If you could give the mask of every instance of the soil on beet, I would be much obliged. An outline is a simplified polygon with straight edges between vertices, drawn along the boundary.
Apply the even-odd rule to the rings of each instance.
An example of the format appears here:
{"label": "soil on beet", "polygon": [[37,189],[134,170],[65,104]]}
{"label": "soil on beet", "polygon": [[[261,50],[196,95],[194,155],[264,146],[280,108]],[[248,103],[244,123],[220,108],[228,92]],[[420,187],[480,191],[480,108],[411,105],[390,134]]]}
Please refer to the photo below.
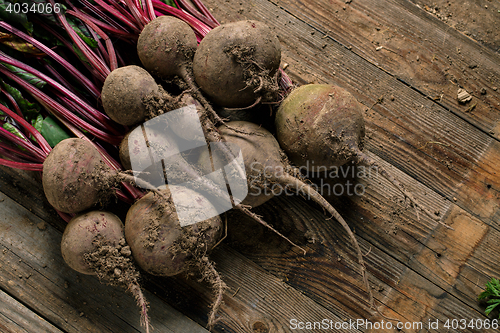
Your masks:
{"label": "soil on beet", "polygon": [[245,89],[250,89],[260,97],[262,101],[274,101],[278,100],[279,86],[278,84],[280,71],[276,71],[272,72],[268,69],[263,68],[259,65],[258,60],[255,55],[255,47],[247,47],[239,45],[232,45],[224,48],[223,51],[225,53],[236,62],[242,66],[243,70],[243,76],[246,87]]}
{"label": "soil on beet", "polygon": [[175,275],[181,272],[190,270],[194,267],[199,267],[198,261],[210,252],[215,242],[219,240],[222,230],[220,219],[216,217],[183,227],[179,224],[175,207],[169,192],[163,191],[167,198],[161,198],[157,195],[148,194],[131,207],[127,215],[125,232],[127,240],[139,265],[150,274],[162,276],[168,276]]}
{"label": "soil on beet", "polygon": [[279,65],[281,58],[281,47],[278,39],[271,29],[261,22],[246,20],[231,23],[215,28],[203,39],[196,51],[193,61],[193,71],[196,82],[202,91],[216,104],[223,107],[236,108],[242,108],[249,107],[259,102],[276,102],[278,94]]}
{"label": "soil on beet", "polygon": [[130,248],[126,243],[125,239],[123,237],[116,245],[109,242],[107,242],[99,235],[93,240],[94,250],[84,255],[85,262],[94,270],[99,280],[113,286],[116,286],[128,289],[131,283],[137,283],[140,275],[135,266]]}

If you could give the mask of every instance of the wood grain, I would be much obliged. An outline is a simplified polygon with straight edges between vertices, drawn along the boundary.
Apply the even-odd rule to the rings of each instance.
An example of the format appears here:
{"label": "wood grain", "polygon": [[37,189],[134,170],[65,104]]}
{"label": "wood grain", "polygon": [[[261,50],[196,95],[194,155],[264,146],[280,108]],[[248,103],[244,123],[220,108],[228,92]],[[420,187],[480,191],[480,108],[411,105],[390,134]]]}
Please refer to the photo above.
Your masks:
{"label": "wood grain", "polygon": [[[0,192],[0,208],[2,212],[0,219],[0,289],[29,308],[36,309],[38,315],[55,327],[65,332],[144,332],[144,328],[140,327],[139,311],[132,296],[120,289],[100,284],[95,276],[87,276],[76,273],[65,264],[60,253],[61,233],[4,195]],[[150,303],[150,313],[152,324],[159,332],[207,332],[206,330],[158,299],[153,294],[146,292],[145,296]]]}
{"label": "wood grain", "polygon": [[[308,1],[280,0],[275,2],[279,6],[345,46],[366,60],[417,90],[431,99],[435,99],[448,110],[487,133],[493,130],[495,138],[500,138],[498,128],[500,117],[500,95],[498,89],[500,85],[500,55],[474,41],[406,0],[368,0],[354,1],[347,4],[342,0],[331,1],[323,0],[315,1],[313,6]],[[470,103],[463,105],[457,102],[457,93],[459,86],[465,89],[475,97]],[[475,104],[473,112],[466,111]],[[485,93],[480,92],[485,88]]]}
{"label": "wood grain", "polygon": [[0,291],[0,303],[2,306],[0,314],[0,330],[4,333],[23,333],[38,332],[57,333],[61,333],[62,331],[56,328],[34,312],[17,301],[1,290]]}
{"label": "wood grain", "polygon": [[[497,140],[474,123],[432,99],[430,95],[418,90],[394,74],[381,68],[363,54],[354,52],[353,48],[347,48],[345,44],[327,36],[325,26],[315,26],[318,20],[334,21],[331,12],[340,1],[306,3],[281,1],[277,4],[287,11],[276,11],[277,5],[265,0],[255,0],[246,2],[226,1],[224,6],[216,6],[212,0],[207,0],[214,9],[214,14],[224,22],[245,19],[261,19],[272,27],[280,39],[282,47],[283,61],[290,65],[287,70],[291,77],[299,83],[317,82],[337,84],[347,89],[366,106],[367,149],[448,199],[455,202],[465,210],[478,216],[482,211],[481,206],[470,205],[465,196],[457,196],[457,190],[466,181],[471,188],[485,188],[484,180],[498,179],[491,167],[479,169],[473,167],[481,159],[485,163],[490,163],[489,159],[482,158],[488,150],[497,150]],[[400,4],[388,1],[384,10],[379,3],[373,6],[381,12],[396,16],[400,11],[402,16],[409,15],[415,20],[419,16]],[[351,39],[356,39],[356,24],[352,24],[354,31],[345,35]],[[494,66],[496,55],[491,59],[485,52],[485,59]],[[294,10],[300,11],[301,15],[290,15]],[[406,37],[407,30],[401,30],[400,35]],[[364,3],[358,1],[350,4],[360,6]],[[363,7],[362,14],[373,9]],[[350,11],[346,17],[356,16]],[[497,161],[491,161],[490,166],[495,166]],[[348,31],[346,25],[340,31]],[[384,97],[381,103],[377,103],[380,97]],[[488,117],[496,117],[488,112]],[[485,223],[493,223],[486,218]],[[341,8],[348,5],[342,2]],[[493,188],[497,193],[499,188]],[[428,39],[432,43],[431,35]]]}

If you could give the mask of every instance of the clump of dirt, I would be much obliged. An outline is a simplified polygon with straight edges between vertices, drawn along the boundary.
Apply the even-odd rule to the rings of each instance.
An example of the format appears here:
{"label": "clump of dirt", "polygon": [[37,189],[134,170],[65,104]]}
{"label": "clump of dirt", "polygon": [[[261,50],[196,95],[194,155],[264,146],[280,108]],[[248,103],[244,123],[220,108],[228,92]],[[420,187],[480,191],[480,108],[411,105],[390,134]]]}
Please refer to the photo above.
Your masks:
{"label": "clump of dirt", "polygon": [[139,273],[134,264],[130,247],[126,243],[125,238],[121,238],[117,244],[105,241],[102,235],[97,235],[93,241],[94,251],[84,254],[84,260],[95,272],[100,281],[104,282],[109,285],[121,287],[127,289],[131,283],[137,283],[139,279]]}

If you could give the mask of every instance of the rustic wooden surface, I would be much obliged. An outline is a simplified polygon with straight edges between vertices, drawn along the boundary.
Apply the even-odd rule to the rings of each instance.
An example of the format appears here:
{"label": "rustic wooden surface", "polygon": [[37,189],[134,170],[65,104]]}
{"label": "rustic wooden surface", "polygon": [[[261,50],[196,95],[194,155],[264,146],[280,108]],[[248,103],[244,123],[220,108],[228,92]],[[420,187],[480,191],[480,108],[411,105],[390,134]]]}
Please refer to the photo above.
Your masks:
{"label": "rustic wooden surface", "polygon": [[[383,0],[273,0],[225,1],[203,0],[221,22],[249,19],[262,20],[272,27],[280,39],[287,73],[299,84],[313,82],[338,84],[350,91],[366,107],[367,149],[370,155],[396,175],[421,202],[455,230],[450,230],[424,215],[417,221],[414,210],[406,206],[400,193],[378,175],[354,180],[367,187],[364,196],[332,196],[328,198],[355,231],[364,253],[372,287],[380,313],[406,323],[440,321],[440,328],[431,332],[447,332],[442,325],[447,319],[484,319],[484,304],[478,303],[477,296],[491,277],[500,277],[498,261],[500,254],[500,177],[496,174],[500,164],[500,57],[493,34],[488,34],[493,21],[500,27],[500,14],[488,12],[488,20],[470,22],[468,30],[435,14],[436,5],[425,1]],[[386,319],[370,309],[353,249],[345,232],[316,206],[299,197],[280,197],[255,210],[268,221],[309,251],[306,257],[270,232],[234,212],[228,214],[229,236],[212,256],[228,287],[214,332],[291,332],[290,320],[313,322],[327,319],[336,322],[364,319],[374,322]],[[37,176],[0,167],[0,330],[7,332],[130,332],[143,331],[139,326],[139,315],[131,296],[113,288],[99,285],[95,278],[74,273],[63,262],[58,251],[58,244],[64,224],[46,202]],[[203,332],[212,295],[207,284],[194,279],[143,277],[151,307],[151,316],[156,332]],[[471,16],[479,15],[486,4],[491,11],[498,5],[488,1],[477,1],[468,7]],[[467,90],[474,98],[467,104],[457,103],[458,87]],[[362,329],[306,330],[302,332],[323,332],[370,331]],[[494,331],[468,327],[459,332],[481,332]],[[404,332],[426,332],[409,327]]]}

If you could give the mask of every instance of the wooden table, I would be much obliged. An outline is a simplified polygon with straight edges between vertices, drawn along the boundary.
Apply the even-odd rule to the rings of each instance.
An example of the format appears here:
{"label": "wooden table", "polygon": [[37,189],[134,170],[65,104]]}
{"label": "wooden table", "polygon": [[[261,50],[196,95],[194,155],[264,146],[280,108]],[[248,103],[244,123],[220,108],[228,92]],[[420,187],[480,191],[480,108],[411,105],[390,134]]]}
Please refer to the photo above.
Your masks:
{"label": "wooden table", "polygon": [[[452,231],[421,213],[418,221],[413,209],[405,205],[402,195],[378,174],[355,180],[367,188],[363,196],[332,196],[328,198],[354,230],[363,251],[379,313],[370,308],[353,248],[346,234],[335,220],[330,219],[316,206],[299,197],[278,197],[256,210],[270,223],[309,251],[305,256],[276,235],[235,213],[228,214],[229,236],[212,256],[228,287],[214,332],[355,332],[360,331],[397,332],[397,328],[379,330],[347,324],[358,320],[375,325],[388,321],[379,314],[402,321],[404,332],[446,332],[445,323],[462,325],[452,321],[466,319],[466,329],[449,329],[455,332],[486,332],[495,330],[476,327],[487,318],[477,296],[491,277],[499,278],[500,236],[500,167],[500,56],[495,47],[463,34],[430,13],[425,1],[385,0],[317,0],[313,1],[281,0],[218,1],[203,0],[222,23],[244,19],[262,20],[272,27],[281,41],[286,72],[298,84],[313,82],[337,84],[349,90],[364,105],[367,130],[366,149],[373,158],[396,175],[415,195],[418,201],[440,216]],[[139,323],[139,313],[131,296],[117,289],[99,284],[96,278],[75,273],[64,264],[59,251],[59,244],[64,224],[44,199],[40,182],[36,175],[0,167],[0,332],[144,332]],[[209,286],[194,279],[143,276],[154,332],[204,332],[212,296]],[[500,27],[500,5],[496,2],[478,1],[470,6],[470,15],[480,17],[483,9]],[[472,95],[471,102],[461,104],[456,100],[459,87]],[[316,323],[332,326],[298,330],[304,325]],[[478,18],[474,29],[482,28]]]}

